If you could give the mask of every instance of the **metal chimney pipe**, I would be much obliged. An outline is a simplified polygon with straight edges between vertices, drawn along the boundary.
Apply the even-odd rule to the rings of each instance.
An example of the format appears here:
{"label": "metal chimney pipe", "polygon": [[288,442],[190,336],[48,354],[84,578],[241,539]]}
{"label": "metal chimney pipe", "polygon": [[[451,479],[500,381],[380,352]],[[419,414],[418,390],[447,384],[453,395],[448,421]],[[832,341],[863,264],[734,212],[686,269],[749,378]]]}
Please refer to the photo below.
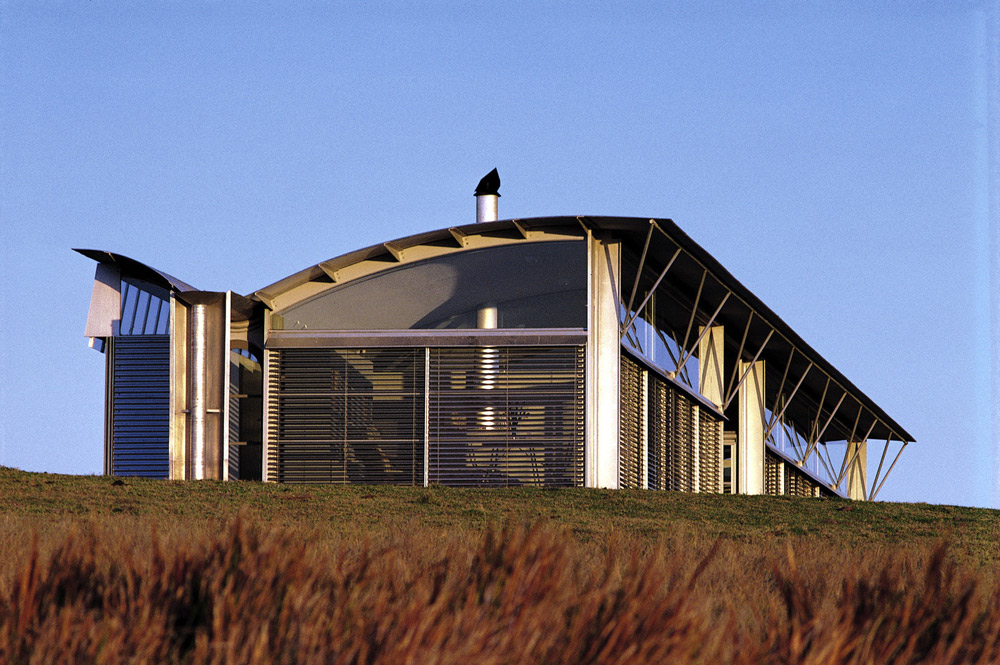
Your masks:
{"label": "metal chimney pipe", "polygon": [[482,329],[496,329],[498,326],[498,315],[497,306],[492,304],[484,304],[477,311],[477,328]]}
{"label": "metal chimney pipe", "polygon": [[499,195],[476,195],[476,223],[498,221],[498,201]]}
{"label": "metal chimney pipe", "polygon": [[494,168],[491,172],[482,178],[475,191],[476,203],[476,223],[497,221],[499,219],[498,214],[498,205],[500,180],[497,169]]}

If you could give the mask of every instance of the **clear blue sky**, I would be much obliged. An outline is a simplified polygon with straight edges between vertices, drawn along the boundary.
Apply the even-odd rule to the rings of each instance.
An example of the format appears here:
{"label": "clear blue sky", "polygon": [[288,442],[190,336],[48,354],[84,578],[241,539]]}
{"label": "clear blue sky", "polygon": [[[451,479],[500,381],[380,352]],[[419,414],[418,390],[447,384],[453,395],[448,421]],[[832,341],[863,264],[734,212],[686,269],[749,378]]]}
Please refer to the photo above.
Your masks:
{"label": "clear blue sky", "polygon": [[155,266],[203,289],[249,293],[302,268],[361,246],[474,220],[473,188],[494,165],[502,176],[501,217],[601,214],[672,218],[818,350],[915,436],[879,498],[999,507],[991,419],[990,240],[996,229],[996,181],[990,177],[990,130],[996,137],[997,6],[986,2],[799,2],[725,3],[365,3],[16,1],[0,0],[0,464],[32,470],[97,474],[102,466],[103,355],[88,349],[83,333],[95,265],[70,247],[110,249]]}

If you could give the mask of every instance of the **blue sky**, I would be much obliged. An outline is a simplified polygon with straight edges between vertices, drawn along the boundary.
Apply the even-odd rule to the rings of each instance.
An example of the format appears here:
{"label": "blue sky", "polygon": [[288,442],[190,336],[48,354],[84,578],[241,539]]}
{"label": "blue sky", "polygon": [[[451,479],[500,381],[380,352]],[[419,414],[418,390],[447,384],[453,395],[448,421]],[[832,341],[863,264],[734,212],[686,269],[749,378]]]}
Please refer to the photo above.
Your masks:
{"label": "blue sky", "polygon": [[148,263],[202,289],[251,292],[313,263],[384,240],[474,220],[474,184],[494,166],[502,176],[501,217],[598,214],[670,217],[918,439],[904,454],[879,498],[1000,507],[991,419],[990,241],[996,242],[996,146],[997,7],[986,2],[796,2],[728,3],[468,3],[86,2],[0,0],[0,367],[0,464],[56,472],[99,473],[102,453],[103,356],[88,349],[83,334],[94,266],[70,247],[106,248]]}

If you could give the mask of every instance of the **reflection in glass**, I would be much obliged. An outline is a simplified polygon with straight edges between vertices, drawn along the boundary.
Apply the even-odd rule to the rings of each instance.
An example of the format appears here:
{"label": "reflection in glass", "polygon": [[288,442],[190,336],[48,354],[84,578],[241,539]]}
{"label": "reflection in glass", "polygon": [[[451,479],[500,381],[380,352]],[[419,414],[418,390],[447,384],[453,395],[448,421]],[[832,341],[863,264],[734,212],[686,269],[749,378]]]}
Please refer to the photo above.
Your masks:
{"label": "reflection in glass", "polygon": [[524,243],[461,252],[400,266],[336,287],[276,314],[272,322],[273,328],[323,330],[434,329],[477,328],[477,313],[483,307],[496,305],[498,328],[584,328],[586,324],[586,244],[583,240]]}

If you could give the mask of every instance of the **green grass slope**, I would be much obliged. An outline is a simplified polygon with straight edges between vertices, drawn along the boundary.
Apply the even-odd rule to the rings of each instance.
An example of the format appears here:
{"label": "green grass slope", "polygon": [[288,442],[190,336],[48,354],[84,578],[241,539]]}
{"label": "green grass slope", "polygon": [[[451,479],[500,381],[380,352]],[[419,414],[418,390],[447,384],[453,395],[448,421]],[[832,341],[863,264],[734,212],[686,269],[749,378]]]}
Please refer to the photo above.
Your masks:
{"label": "green grass slope", "polygon": [[0,467],[0,512],[9,526],[95,519],[104,522],[121,517],[158,522],[197,521],[226,522],[242,511],[254,520],[292,526],[321,528],[325,533],[352,534],[424,527],[455,531],[478,530],[492,524],[541,522],[571,531],[580,540],[603,539],[615,531],[650,542],[682,535],[698,540],[721,538],[741,542],[764,543],[786,539],[818,539],[841,547],[886,547],[928,546],[946,540],[952,554],[976,566],[1000,561],[1000,511],[940,505],[854,502],[845,500],[749,496],[696,495],[668,492],[572,489],[548,490],[526,488],[498,490],[358,486],[348,487],[288,485],[240,482],[177,482],[31,473]]}

